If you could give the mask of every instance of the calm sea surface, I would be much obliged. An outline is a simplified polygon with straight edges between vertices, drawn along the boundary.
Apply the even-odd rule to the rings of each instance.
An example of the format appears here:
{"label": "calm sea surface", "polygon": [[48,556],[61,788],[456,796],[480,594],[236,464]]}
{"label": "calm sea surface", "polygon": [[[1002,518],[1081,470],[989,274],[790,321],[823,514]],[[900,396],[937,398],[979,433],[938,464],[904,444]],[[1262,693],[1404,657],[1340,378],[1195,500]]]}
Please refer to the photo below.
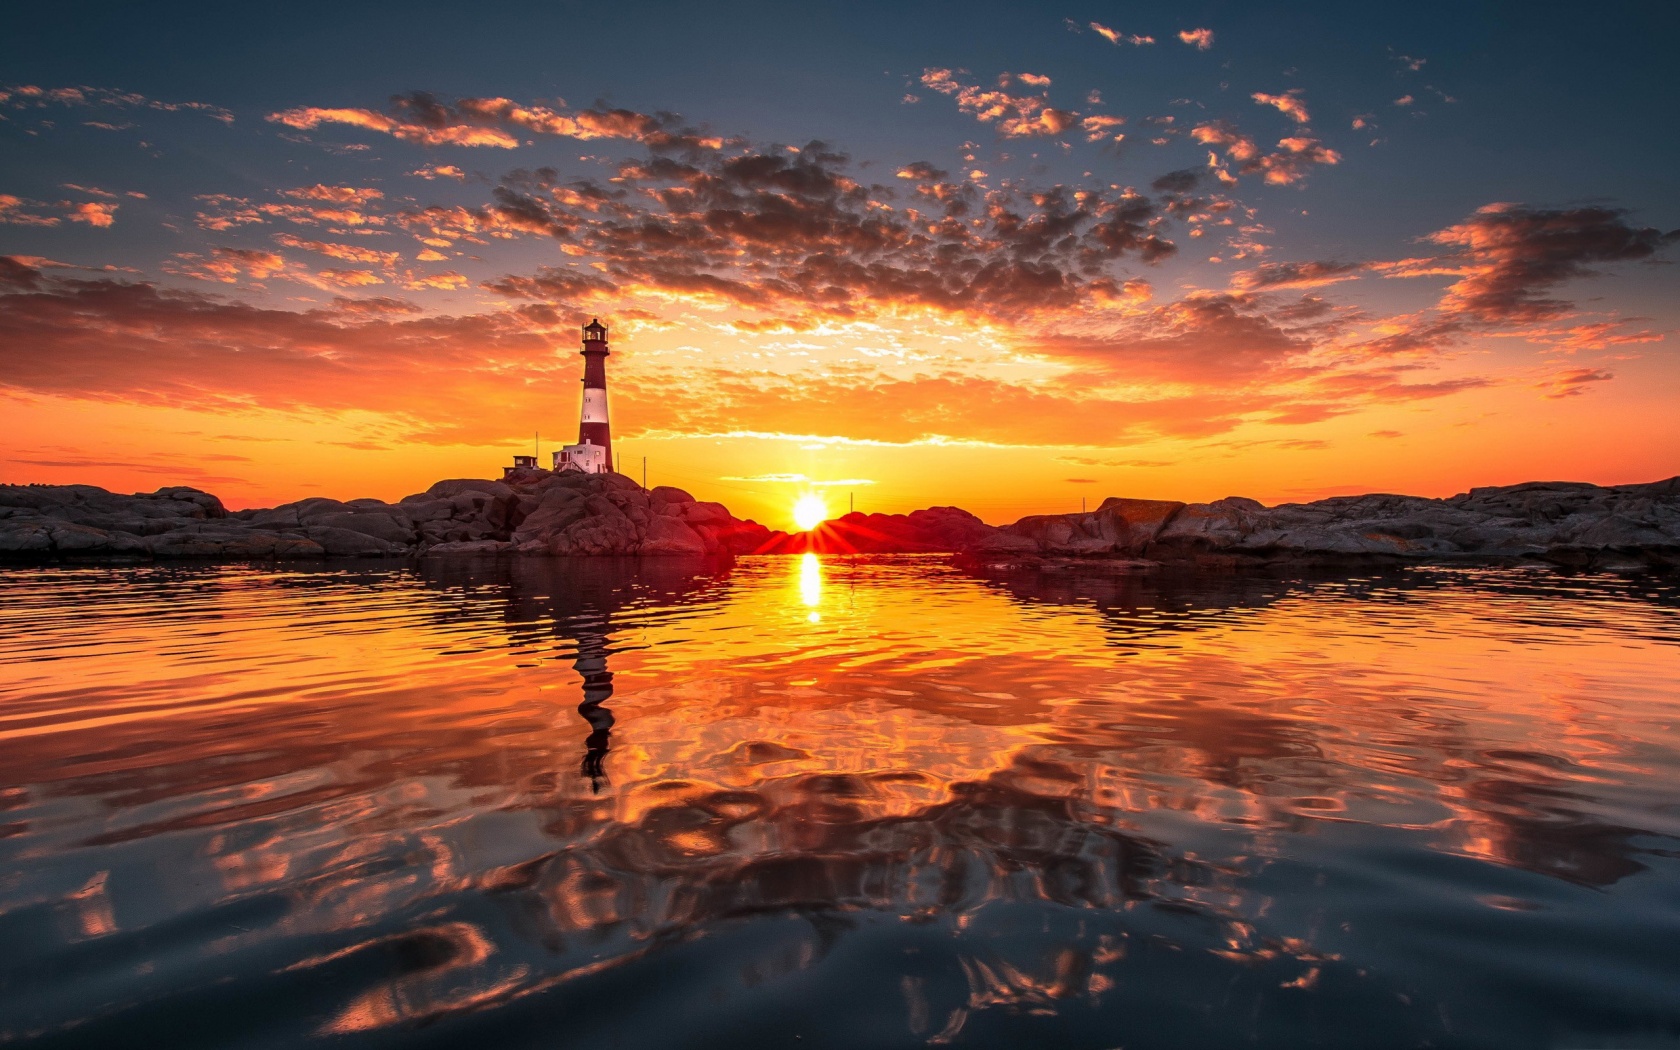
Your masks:
{"label": "calm sea surface", "polygon": [[1680,586],[1659,580],[1489,569],[1428,569],[1334,578],[967,575],[938,558],[823,559],[748,558],[736,563],[463,560],[410,567],[99,567],[0,571],[0,1043],[35,1046],[830,1047],[1680,1047]]}

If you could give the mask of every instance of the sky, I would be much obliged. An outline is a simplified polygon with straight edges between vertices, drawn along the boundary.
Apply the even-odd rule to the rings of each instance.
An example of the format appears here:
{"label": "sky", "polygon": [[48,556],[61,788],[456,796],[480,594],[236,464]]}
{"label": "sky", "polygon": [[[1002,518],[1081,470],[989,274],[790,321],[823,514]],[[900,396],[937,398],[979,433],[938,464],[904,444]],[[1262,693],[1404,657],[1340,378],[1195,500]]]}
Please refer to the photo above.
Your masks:
{"label": "sky", "polygon": [[993,522],[1096,505],[1107,495],[1202,500],[1242,494],[1275,504],[1371,490],[1438,496],[1522,480],[1649,481],[1679,473],[1680,70],[1668,54],[1680,21],[1675,5],[1070,4],[299,4],[248,11],[207,4],[16,6],[0,43],[0,482],[88,483],[126,492],[189,483],[242,508],[312,496],[400,498],[444,477],[495,477],[512,456],[577,440],[580,326],[597,316],[610,327],[609,396],[620,468],[783,528],[800,495],[823,494],[834,512],[960,505]]}

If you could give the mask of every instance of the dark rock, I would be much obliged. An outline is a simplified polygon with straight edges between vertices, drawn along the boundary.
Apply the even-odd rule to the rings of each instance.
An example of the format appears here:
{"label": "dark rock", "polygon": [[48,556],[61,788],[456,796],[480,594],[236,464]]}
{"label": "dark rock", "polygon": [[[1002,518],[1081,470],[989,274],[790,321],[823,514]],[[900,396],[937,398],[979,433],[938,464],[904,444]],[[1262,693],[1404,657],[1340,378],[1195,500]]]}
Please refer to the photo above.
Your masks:
{"label": "dark rock", "polygon": [[0,553],[11,554],[36,553],[47,554],[54,550],[51,533],[48,523],[39,519],[28,520],[8,518],[0,521]]}
{"label": "dark rock", "polygon": [[391,544],[400,545],[413,544],[417,538],[416,530],[411,526],[400,522],[389,513],[369,510],[353,513],[342,512],[315,516],[310,519],[310,524],[348,530],[379,539]]}
{"label": "dark rock", "polygon": [[363,533],[343,528],[316,525],[306,527],[305,532],[309,539],[318,544],[327,555],[356,557],[379,556],[405,553],[401,547]]}
{"label": "dark rock", "polygon": [[142,540],[151,556],[165,558],[258,559],[320,557],[327,553],[323,545],[308,539],[255,530],[226,527],[202,526],[181,529]]}
{"label": "dark rock", "polygon": [[493,498],[510,498],[514,491],[505,483],[496,481],[472,479],[454,479],[437,482],[427,490],[427,495],[436,498],[452,498],[462,493],[471,492],[483,493]]}
{"label": "dark rock", "polygon": [[550,535],[547,540],[547,550],[550,554],[566,556],[583,555],[619,555],[635,553],[641,539],[633,522],[621,513],[593,514],[585,517],[559,532]]}
{"label": "dark rock", "polygon": [[670,486],[655,486],[649,493],[650,499],[675,504],[686,504],[696,502],[693,496],[684,490]]}
{"label": "dark rock", "polygon": [[228,514],[220,500],[211,494],[184,485],[157,489],[150,497],[155,500],[166,499],[172,501],[189,504],[198,508],[197,512],[190,513],[185,516],[209,519],[227,518]]}
{"label": "dark rock", "polygon": [[700,502],[691,500],[681,505],[680,512],[682,519],[690,525],[707,524],[719,524],[734,520],[732,516],[724,505],[714,502]]}
{"label": "dark rock", "polygon": [[447,542],[431,546],[424,552],[427,557],[451,554],[498,554],[511,552],[515,545],[507,541],[482,540],[472,541]]}
{"label": "dark rock", "polygon": [[[701,535],[677,518],[660,515],[652,518],[647,524],[638,549],[640,553],[650,555],[691,555],[708,553],[708,545]],[[716,551],[717,547],[715,540],[711,549]]]}
{"label": "dark rock", "polygon": [[451,518],[455,509],[454,503],[448,499],[437,498],[426,494],[422,494],[416,497],[408,497],[395,507],[411,522],[418,525],[424,522],[447,520]]}
{"label": "dark rock", "polygon": [[270,509],[251,511],[243,511],[235,516],[255,527],[280,529],[300,527],[302,523],[294,504]]}

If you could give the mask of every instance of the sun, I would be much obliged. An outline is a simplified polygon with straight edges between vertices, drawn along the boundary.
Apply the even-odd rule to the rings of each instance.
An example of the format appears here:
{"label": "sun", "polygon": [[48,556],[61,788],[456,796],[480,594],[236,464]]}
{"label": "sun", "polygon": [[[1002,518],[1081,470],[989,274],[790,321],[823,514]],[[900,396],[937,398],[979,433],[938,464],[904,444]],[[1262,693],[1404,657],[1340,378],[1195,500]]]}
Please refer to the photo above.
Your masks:
{"label": "sun", "polygon": [[800,530],[809,531],[827,519],[828,509],[825,501],[821,495],[814,493],[808,493],[799,497],[793,508],[793,519]]}

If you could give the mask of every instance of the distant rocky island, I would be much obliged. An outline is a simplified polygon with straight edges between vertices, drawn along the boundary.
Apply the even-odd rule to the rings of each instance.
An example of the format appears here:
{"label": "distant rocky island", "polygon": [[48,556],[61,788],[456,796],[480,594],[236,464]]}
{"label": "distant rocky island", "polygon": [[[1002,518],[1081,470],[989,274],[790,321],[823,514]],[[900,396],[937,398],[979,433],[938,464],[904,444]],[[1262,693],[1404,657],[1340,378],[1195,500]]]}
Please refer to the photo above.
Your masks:
{"label": "distant rocky island", "polygon": [[1547,481],[1476,489],[1444,500],[1378,493],[1267,507],[1252,499],[1232,497],[1206,503],[1110,498],[1088,513],[1032,516],[999,528],[955,507],[934,507],[902,515],[851,513],[805,533],[776,532],[671,486],[644,489],[626,475],[522,468],[500,480],[445,480],[397,502],[311,498],[269,509],[228,512],[216,496],[184,486],[125,496],[87,485],[0,485],[0,557],[13,562],[179,559],[244,560],[492,555],[527,556],[730,556],[759,553],[950,553],[978,565],[1063,562],[1138,571],[1174,565],[1233,568],[1247,565],[1449,561],[1537,561],[1573,567],[1630,571],[1680,568],[1680,479],[1610,487]]}

